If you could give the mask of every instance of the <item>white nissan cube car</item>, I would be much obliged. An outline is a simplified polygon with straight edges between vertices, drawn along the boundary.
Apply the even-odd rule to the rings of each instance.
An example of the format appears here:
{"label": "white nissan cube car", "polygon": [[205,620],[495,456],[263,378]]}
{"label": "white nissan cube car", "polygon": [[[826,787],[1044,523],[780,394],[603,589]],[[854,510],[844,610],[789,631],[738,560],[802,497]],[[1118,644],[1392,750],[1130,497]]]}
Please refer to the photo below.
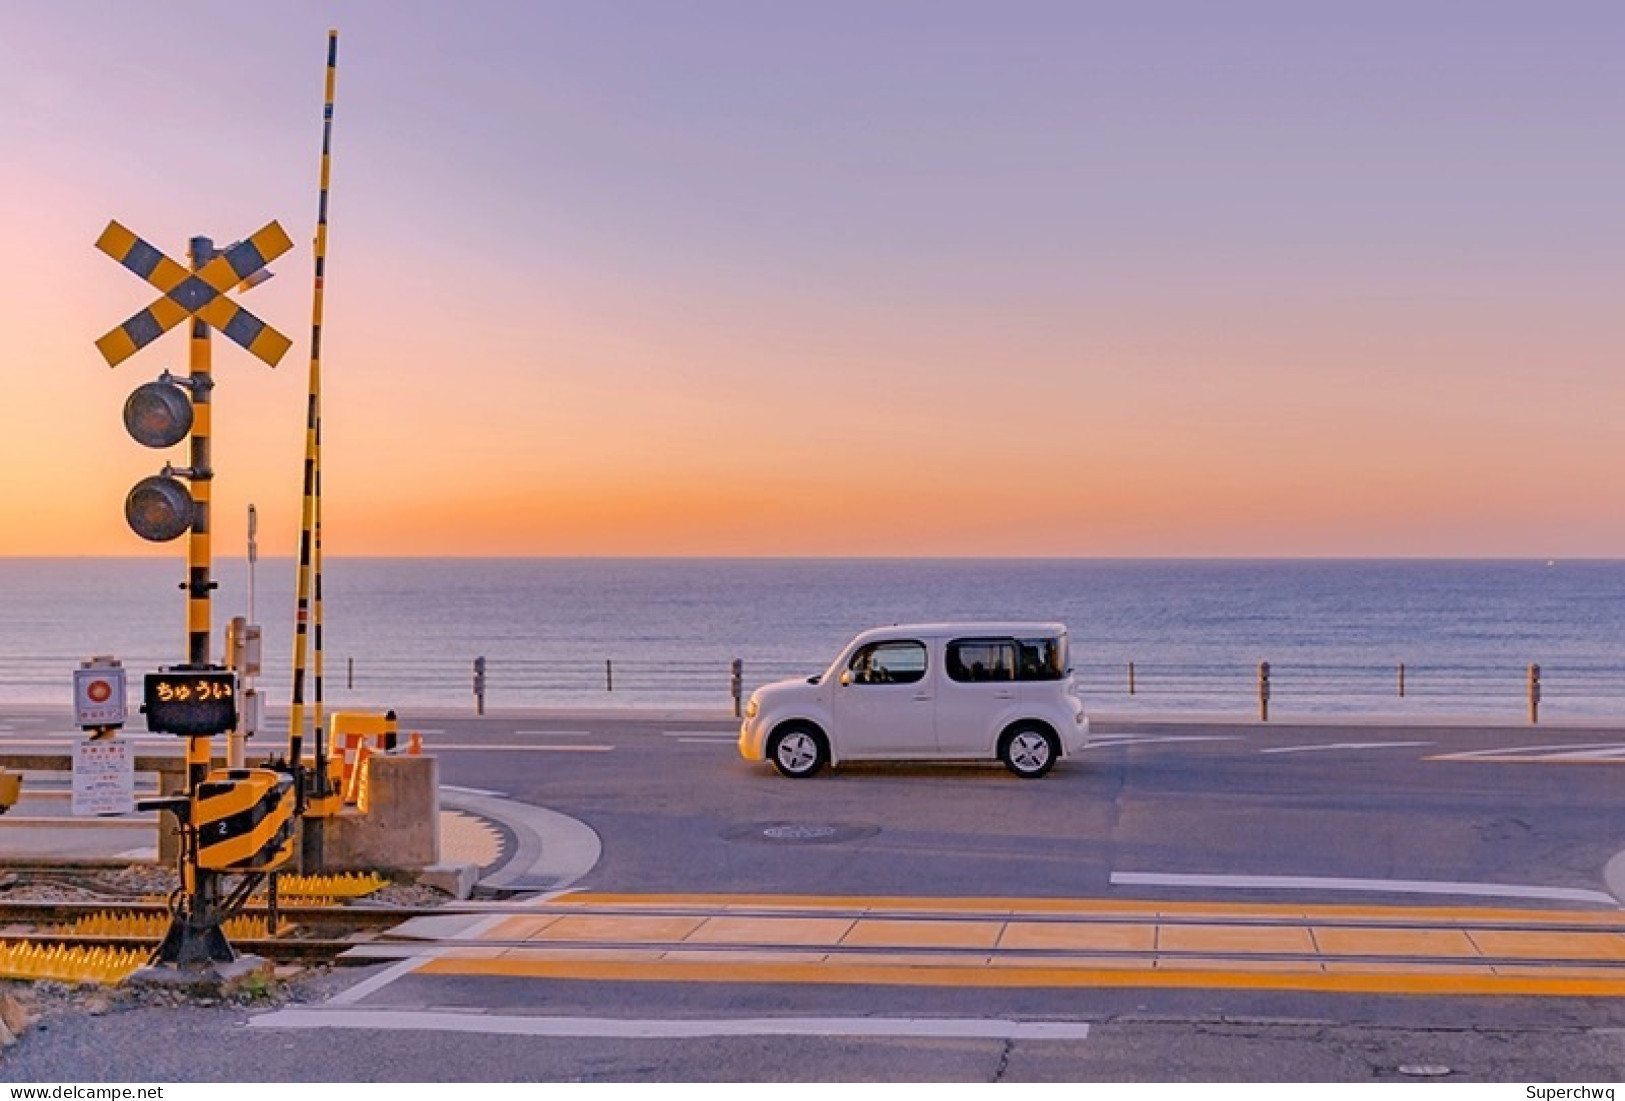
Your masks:
{"label": "white nissan cube car", "polygon": [[738,744],[745,760],[769,760],[784,777],[810,777],[824,766],[859,760],[998,760],[1020,777],[1037,778],[1048,772],[1060,756],[1078,754],[1088,742],[1088,721],[1074,687],[1065,625],[1057,623],[946,623],[876,628],[856,636],[822,675],[766,685],[753,692],[746,706]]}

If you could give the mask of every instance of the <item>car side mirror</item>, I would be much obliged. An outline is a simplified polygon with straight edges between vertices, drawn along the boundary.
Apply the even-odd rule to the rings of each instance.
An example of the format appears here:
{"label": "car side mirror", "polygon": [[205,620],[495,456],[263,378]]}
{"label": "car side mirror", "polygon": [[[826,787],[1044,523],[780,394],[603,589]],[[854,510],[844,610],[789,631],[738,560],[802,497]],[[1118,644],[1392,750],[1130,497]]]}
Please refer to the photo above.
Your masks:
{"label": "car side mirror", "polygon": [[852,682],[852,673],[848,670],[842,672],[839,679],[840,686],[845,687],[849,687]]}

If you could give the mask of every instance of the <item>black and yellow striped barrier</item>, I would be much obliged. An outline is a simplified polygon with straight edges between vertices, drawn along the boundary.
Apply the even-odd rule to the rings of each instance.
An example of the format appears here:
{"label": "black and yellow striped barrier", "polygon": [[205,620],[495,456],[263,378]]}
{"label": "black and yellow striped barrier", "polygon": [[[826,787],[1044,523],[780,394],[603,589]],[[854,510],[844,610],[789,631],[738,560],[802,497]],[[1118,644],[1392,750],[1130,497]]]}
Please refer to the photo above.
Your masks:
{"label": "black and yellow striped barrier", "polygon": [[273,769],[215,769],[198,787],[193,797],[192,813],[196,831],[198,867],[216,871],[243,872],[271,872],[285,865],[293,857],[295,796],[292,776]]}

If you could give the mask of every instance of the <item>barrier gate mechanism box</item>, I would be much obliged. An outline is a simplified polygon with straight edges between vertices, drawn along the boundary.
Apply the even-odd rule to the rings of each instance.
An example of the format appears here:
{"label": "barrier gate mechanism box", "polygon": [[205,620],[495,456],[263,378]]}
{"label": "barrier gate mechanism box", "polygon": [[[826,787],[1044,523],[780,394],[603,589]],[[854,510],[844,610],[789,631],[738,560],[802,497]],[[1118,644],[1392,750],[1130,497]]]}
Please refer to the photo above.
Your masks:
{"label": "barrier gate mechanism box", "polygon": [[197,862],[199,867],[230,872],[274,871],[287,864],[293,855],[295,820],[293,815],[295,799],[291,774],[263,768],[211,770],[194,792],[191,814],[197,833]]}

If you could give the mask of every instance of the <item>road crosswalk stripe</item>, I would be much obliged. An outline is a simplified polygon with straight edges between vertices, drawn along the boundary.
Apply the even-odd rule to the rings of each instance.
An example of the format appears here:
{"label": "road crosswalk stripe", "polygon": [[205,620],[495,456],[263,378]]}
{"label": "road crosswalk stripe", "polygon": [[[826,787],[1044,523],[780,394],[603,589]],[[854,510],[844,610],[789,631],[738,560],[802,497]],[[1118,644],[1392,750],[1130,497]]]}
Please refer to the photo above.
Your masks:
{"label": "road crosswalk stripe", "polygon": [[1089,1034],[1089,1023],[1079,1021],[948,1018],[851,1017],[653,1018],[559,1017],[458,1012],[308,1008],[301,1007],[274,1011],[250,1019],[251,1029],[346,1029],[438,1031],[526,1036],[622,1039],[682,1039],[735,1036],[815,1036],[1014,1040],[1084,1040]]}

